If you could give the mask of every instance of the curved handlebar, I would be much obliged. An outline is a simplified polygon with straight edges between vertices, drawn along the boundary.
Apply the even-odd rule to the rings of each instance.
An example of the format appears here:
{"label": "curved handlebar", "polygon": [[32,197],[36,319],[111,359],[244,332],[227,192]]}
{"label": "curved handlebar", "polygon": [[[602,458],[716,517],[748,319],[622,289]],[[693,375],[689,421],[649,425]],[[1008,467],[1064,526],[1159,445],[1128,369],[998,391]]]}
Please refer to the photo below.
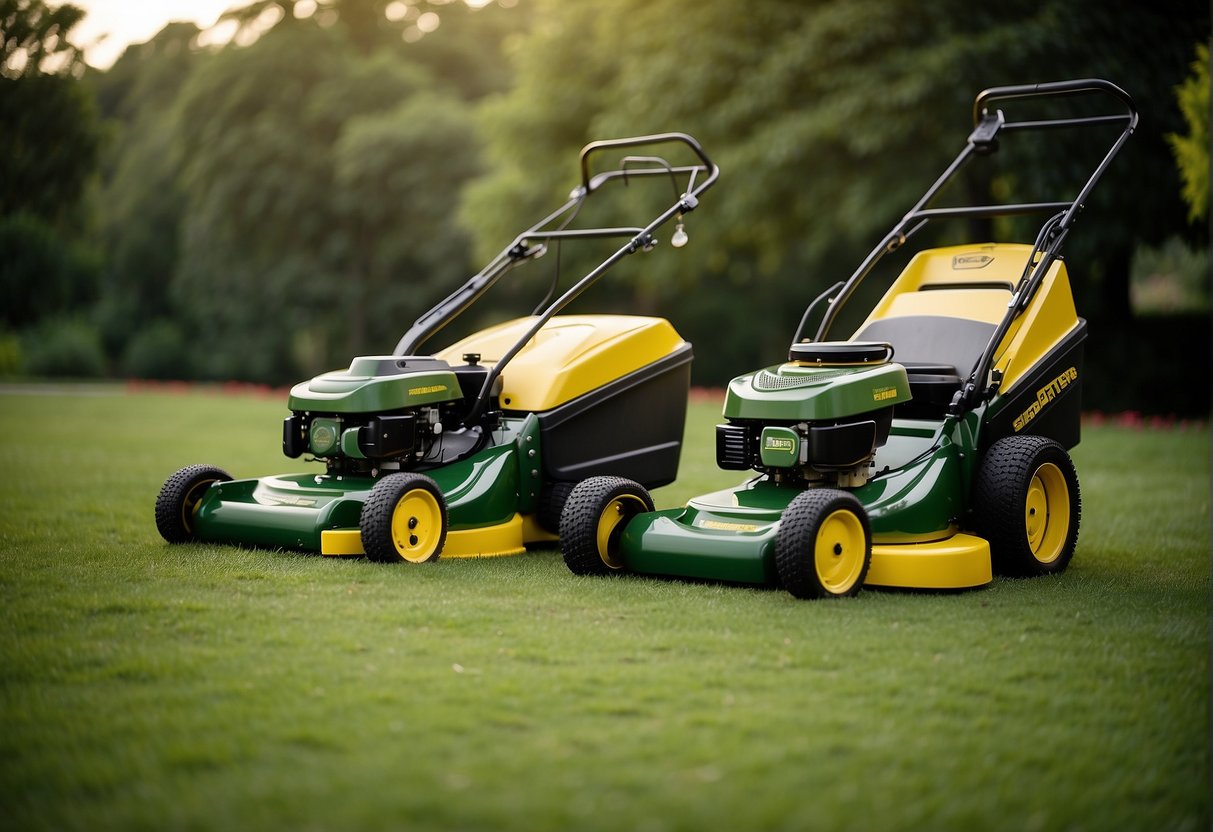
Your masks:
{"label": "curved handlebar", "polygon": [[582,186],[588,192],[592,190],[589,163],[590,158],[593,154],[606,149],[632,147],[677,142],[687,145],[699,159],[708,173],[708,178],[696,188],[696,193],[705,190],[719,177],[719,168],[706,154],[696,139],[686,133],[672,132],[643,136],[596,141],[584,146],[580,154],[580,161]]}
{"label": "curved handlebar", "polygon": [[990,88],[980,92],[975,99],[973,110],[973,121],[975,126],[980,123],[989,103],[995,101],[1019,98],[1039,97],[1057,95],[1081,95],[1089,93],[1107,93],[1117,98],[1126,106],[1132,127],[1136,125],[1138,114],[1132,98],[1127,92],[1115,84],[1103,79],[1090,78],[1025,85],[1006,86]]}

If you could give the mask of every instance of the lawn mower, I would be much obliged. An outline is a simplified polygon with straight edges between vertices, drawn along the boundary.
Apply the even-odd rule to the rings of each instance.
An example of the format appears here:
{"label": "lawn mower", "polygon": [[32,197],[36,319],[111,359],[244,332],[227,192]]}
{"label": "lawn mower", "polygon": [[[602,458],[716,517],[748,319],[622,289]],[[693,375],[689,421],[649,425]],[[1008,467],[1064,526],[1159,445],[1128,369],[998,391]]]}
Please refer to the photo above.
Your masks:
{"label": "lawn mower", "polygon": [[[157,530],[170,544],[195,540],[307,551],[391,562],[425,562],[443,556],[486,556],[520,554],[529,543],[555,540],[563,503],[575,483],[593,474],[614,475],[654,488],[676,477],[684,426],[692,349],[664,319],[629,315],[556,315],[624,257],[656,247],[656,229],[673,220],[672,246],[687,243],[684,219],[718,178],[719,170],[690,135],[668,133],[590,143],[580,151],[580,183],[561,207],[513,239],[485,268],[415,321],[389,355],[355,357],[347,369],[325,373],[290,390],[281,446],[287,457],[323,462],[325,471],[237,480],[213,465],[190,465],[169,477],[156,498]],[[483,297],[509,271],[540,258],[551,246],[556,249],[555,277],[532,315],[491,326],[428,356],[418,352],[426,341]],[[577,224],[576,220],[586,202],[612,185],[647,182],[664,208],[643,228]],[[598,240],[614,252],[557,296],[561,243]],[[614,155],[671,143],[687,162],[673,165],[657,155]],[[609,154],[619,163],[595,174],[592,162]],[[673,187],[673,203],[651,187]]]}
{"label": "lawn mower", "polygon": [[[976,96],[972,131],[958,156],[848,278],[827,290],[805,309],[785,362],[738,377],[728,385],[715,451],[721,469],[758,472],[739,486],[691,499],[684,507],[657,511],[646,488],[619,476],[593,477],[579,484],[567,498],[560,526],[562,556],[575,574],[608,574],[620,571],[748,584],[780,585],[799,598],[850,596],[867,586],[944,590],[978,587],[990,583],[994,573],[1027,576],[1064,571],[1075,550],[1080,520],[1080,485],[1068,451],[1079,442],[1085,320],[1077,316],[1061,248],[1095,185],[1135,128],[1138,116],[1130,96],[1110,82],[1094,79],[991,88]],[[964,164],[997,151],[1000,141],[1032,130],[1118,129],[1108,149],[1072,200],[929,207]],[[844,309],[875,265],[932,220],[1002,218],[1048,214],[1033,244],[983,242],[925,249],[914,255],[847,340],[831,340]],[[1012,121],[991,104],[1012,100],[1023,107],[1065,106],[1068,116]],[[824,304],[814,339],[802,337]],[[1078,103],[1097,113],[1075,115]]]}

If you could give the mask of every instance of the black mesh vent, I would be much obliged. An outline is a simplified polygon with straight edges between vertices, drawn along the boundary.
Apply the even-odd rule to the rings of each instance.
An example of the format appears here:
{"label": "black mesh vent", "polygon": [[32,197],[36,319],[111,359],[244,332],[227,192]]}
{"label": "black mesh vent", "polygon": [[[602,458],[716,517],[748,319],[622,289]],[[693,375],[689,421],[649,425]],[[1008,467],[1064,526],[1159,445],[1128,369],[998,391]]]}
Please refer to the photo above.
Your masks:
{"label": "black mesh vent", "polygon": [[743,425],[716,425],[717,464],[720,468],[726,470],[747,470],[752,467],[753,449],[754,444],[751,430]]}

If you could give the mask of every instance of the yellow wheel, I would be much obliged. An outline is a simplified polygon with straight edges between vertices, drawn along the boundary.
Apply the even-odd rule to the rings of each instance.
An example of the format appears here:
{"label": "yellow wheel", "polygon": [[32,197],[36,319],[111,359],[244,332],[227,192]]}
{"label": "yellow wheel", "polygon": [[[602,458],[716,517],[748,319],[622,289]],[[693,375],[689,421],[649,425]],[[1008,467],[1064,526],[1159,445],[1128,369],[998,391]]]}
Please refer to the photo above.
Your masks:
{"label": "yellow wheel", "polygon": [[436,559],[441,554],[447,531],[447,507],[440,489],[431,478],[418,474],[400,473],[384,477],[375,485],[363,506],[360,522],[363,549],[369,559],[384,562],[422,563]]}
{"label": "yellow wheel", "polygon": [[197,539],[195,517],[206,493],[214,484],[229,481],[233,478],[223,469],[208,465],[191,465],[176,472],[164,483],[157,497],[155,512],[157,529],[165,540],[171,543],[182,543]]}
{"label": "yellow wheel", "polygon": [[1036,560],[1043,564],[1054,563],[1063,553],[1069,528],[1070,514],[1069,494],[1064,476],[1058,466],[1052,463],[1045,463],[1037,469],[1030,482],[1025,502],[1025,526],[1028,542]]}
{"label": "yellow wheel", "polygon": [[620,540],[629,521],[638,514],[655,510],[652,499],[644,487],[628,479],[604,476],[589,479],[576,486],[568,496],[561,518],[560,531],[562,553],[567,566],[576,574],[609,574],[623,569],[626,565],[620,551]]}
{"label": "yellow wheel", "polygon": [[850,493],[836,489],[822,488],[808,490],[796,496],[784,511],[775,540],[775,559],[776,571],[783,586],[797,598],[814,598],[852,596],[860,590],[871,561],[871,533],[867,515],[859,501]]}
{"label": "yellow wheel", "polygon": [[862,524],[857,514],[849,509],[840,509],[833,512],[822,521],[814,546],[814,558],[818,579],[830,595],[845,595],[857,584],[865,566],[867,538]]}
{"label": "yellow wheel", "polygon": [[986,454],[974,488],[973,513],[975,531],[990,542],[994,569],[1000,574],[1011,576],[1033,576],[1059,572],[1065,569],[1074,554],[1079,528],[1081,501],[1077,475],[1070,457],[1059,443],[1045,437],[1028,435],[1007,437],[995,443]]}

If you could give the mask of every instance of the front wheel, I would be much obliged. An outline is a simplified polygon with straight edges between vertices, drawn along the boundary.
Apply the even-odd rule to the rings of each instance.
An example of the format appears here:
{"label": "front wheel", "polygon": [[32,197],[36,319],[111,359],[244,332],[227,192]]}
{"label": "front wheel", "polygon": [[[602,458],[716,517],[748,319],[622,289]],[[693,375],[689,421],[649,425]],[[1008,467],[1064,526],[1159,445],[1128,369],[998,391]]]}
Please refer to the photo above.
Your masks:
{"label": "front wheel", "polygon": [[1058,573],[1066,568],[1074,553],[1079,529],[1081,502],[1077,473],[1067,452],[1058,442],[1041,436],[1023,435],[1006,437],[994,443],[983,459],[974,490],[974,529],[989,542],[994,570],[1002,576],[1028,577]]}
{"label": "front wheel", "polygon": [[619,540],[628,522],[638,514],[654,511],[654,504],[648,491],[636,482],[618,477],[602,476],[588,479],[577,485],[568,496],[561,516],[560,535],[562,554],[569,569],[576,574],[604,575],[621,570],[625,565],[619,553]]}
{"label": "front wheel", "polygon": [[821,488],[805,491],[795,497],[784,512],[775,539],[775,569],[784,588],[798,599],[853,596],[860,590],[871,563],[871,532],[867,514],[857,498],[845,491]]}
{"label": "front wheel", "polygon": [[155,507],[156,528],[168,543],[183,543],[196,539],[195,515],[206,491],[215,483],[231,481],[233,477],[224,470],[215,466],[199,464],[188,466],[174,473],[164,484],[158,494]]}
{"label": "front wheel", "polygon": [[439,487],[434,480],[424,475],[412,473],[397,473],[383,477],[372,489],[362,508],[360,519],[361,540],[367,558],[374,561],[420,563],[438,559],[445,542],[448,523],[447,505]]}

